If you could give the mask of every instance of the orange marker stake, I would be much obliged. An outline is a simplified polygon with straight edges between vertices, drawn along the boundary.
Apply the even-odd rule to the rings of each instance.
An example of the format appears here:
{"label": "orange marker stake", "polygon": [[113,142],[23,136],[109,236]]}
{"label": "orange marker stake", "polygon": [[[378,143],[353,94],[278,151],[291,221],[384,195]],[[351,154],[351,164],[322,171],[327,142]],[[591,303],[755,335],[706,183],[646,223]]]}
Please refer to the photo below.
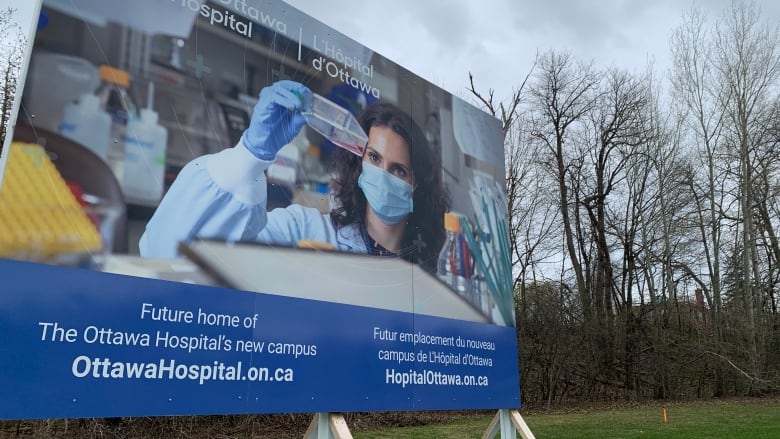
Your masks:
{"label": "orange marker stake", "polygon": [[664,424],[666,424],[668,423],[667,410],[666,408],[663,408],[663,420]]}

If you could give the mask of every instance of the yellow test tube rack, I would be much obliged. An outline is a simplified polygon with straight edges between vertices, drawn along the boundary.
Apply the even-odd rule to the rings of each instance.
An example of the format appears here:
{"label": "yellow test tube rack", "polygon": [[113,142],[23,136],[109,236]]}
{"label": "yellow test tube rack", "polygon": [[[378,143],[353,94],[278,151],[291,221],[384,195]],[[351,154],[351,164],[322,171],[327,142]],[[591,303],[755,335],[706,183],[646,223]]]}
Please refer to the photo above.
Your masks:
{"label": "yellow test tube rack", "polygon": [[4,180],[0,188],[0,257],[45,262],[55,260],[65,255],[81,255],[99,251],[102,247],[101,237],[95,223],[78,201],[44,150],[40,145],[15,142],[9,148]]}

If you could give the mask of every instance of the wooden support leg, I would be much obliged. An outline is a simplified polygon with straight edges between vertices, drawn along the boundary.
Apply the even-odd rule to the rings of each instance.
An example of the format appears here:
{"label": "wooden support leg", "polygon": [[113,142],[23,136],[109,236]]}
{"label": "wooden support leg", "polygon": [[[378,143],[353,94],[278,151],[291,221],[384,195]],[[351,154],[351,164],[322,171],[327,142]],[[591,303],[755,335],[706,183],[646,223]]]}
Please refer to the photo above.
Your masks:
{"label": "wooden support leg", "polygon": [[501,435],[501,439],[516,439],[515,428],[510,419],[509,410],[501,409],[499,412],[499,420]]}
{"label": "wooden support leg", "polygon": [[517,410],[511,410],[501,409],[494,417],[482,437],[482,439],[492,439],[500,433],[500,439],[512,439],[516,438],[516,432],[520,434],[521,438],[526,439],[535,439],[534,435]]}
{"label": "wooden support leg", "polygon": [[515,427],[520,435],[524,439],[535,439],[534,435],[517,410],[512,410],[508,412],[512,423]]}
{"label": "wooden support leg", "polygon": [[[516,432],[519,433],[522,439],[535,439],[534,435],[517,410],[500,409],[495,415],[481,439],[494,439],[496,435],[500,433],[501,439],[512,439],[516,438]],[[304,435],[304,439],[353,439],[343,415],[336,413],[328,413],[323,412],[315,414],[307,430]]]}
{"label": "wooden support leg", "polygon": [[499,433],[500,412],[497,412],[491,421],[487,429],[483,435],[481,439],[493,439]]}
{"label": "wooden support leg", "polygon": [[307,430],[304,435],[304,439],[353,439],[343,415],[336,413],[328,413],[323,412],[315,414]]}
{"label": "wooden support leg", "polygon": [[353,439],[353,437],[342,414],[331,414],[329,418],[329,426],[335,437],[335,439]]}

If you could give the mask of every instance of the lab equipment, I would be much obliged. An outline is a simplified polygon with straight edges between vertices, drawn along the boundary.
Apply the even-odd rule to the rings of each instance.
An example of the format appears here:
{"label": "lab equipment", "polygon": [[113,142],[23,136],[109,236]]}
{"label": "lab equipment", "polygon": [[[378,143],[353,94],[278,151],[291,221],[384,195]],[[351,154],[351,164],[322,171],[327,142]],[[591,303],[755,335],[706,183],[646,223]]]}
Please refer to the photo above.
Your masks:
{"label": "lab equipment", "polygon": [[361,157],[364,153],[368,137],[361,127],[356,118],[346,109],[315,93],[313,97],[311,107],[302,113],[309,126],[336,145]]}
{"label": "lab equipment", "polygon": [[451,212],[444,213],[444,224],[446,232],[446,239],[438,257],[437,274],[440,280],[447,284],[461,296],[470,301],[471,297],[471,256],[461,231],[461,216]]}
{"label": "lab equipment", "polygon": [[[467,243],[473,254],[476,267],[480,270],[490,292],[491,317],[498,324],[510,326],[514,326],[515,319],[509,235],[506,220],[500,209],[504,209],[505,203],[502,199],[503,191],[497,183],[490,184],[486,181],[476,181],[475,188],[471,193],[475,212],[472,227],[463,227],[463,233]],[[484,239],[480,242],[479,237],[489,234],[489,239]],[[461,224],[467,224],[465,217]]]}
{"label": "lab equipment", "polygon": [[58,129],[60,134],[90,149],[105,161],[107,157],[108,148],[110,143],[111,125],[111,117],[100,108],[100,100],[95,94],[86,93],[81,95],[77,102],[71,103],[66,106],[63,113],[63,118]]}
{"label": "lab equipment", "polygon": [[243,132],[242,141],[245,147],[257,158],[268,161],[273,161],[277,153],[283,146],[291,142],[306,123],[304,117],[300,114],[304,109],[311,93],[309,89],[303,85],[294,81],[282,80],[264,88],[260,92],[259,99],[253,110],[249,127]]}
{"label": "lab equipment", "polygon": [[107,154],[107,161],[119,182],[123,182],[125,153],[126,147],[127,126],[130,119],[135,117],[136,108],[128,93],[130,82],[129,72],[105,65],[100,65],[99,70],[99,75],[102,82],[96,93],[100,101],[102,108],[111,116],[111,136]]}
{"label": "lab equipment", "polygon": [[[495,305],[491,294],[485,270],[477,261],[479,258],[484,256],[483,250],[490,245],[491,239],[489,232],[483,232],[474,236],[479,237],[475,243],[475,249],[470,249],[474,257],[474,262],[472,282],[472,293],[474,305],[482,311],[486,315],[490,316]],[[466,238],[467,246],[471,242]]]}
{"label": "lab equipment", "polygon": [[287,144],[278,151],[274,162],[268,167],[266,175],[269,182],[293,189],[297,180],[297,175],[298,165],[300,158],[300,153],[296,146],[291,144]]}
{"label": "lab equipment", "polygon": [[154,94],[154,83],[150,82],[148,88],[147,107],[140,110],[140,117],[131,119],[128,123],[127,130],[124,177],[122,183],[122,188],[128,201],[144,204],[156,204],[162,196],[168,133],[164,127],[158,124],[158,114],[153,110]]}
{"label": "lab equipment", "polygon": [[99,251],[102,247],[101,236],[93,220],[80,204],[41,146],[34,144],[14,142],[10,147],[3,187],[0,193],[0,257],[43,262],[55,262],[61,258]]}
{"label": "lab equipment", "polygon": [[85,59],[68,55],[44,52],[37,52],[32,54],[30,72],[25,89],[24,98],[25,108],[32,118],[32,124],[37,127],[56,132],[63,118],[63,111],[66,105],[76,100],[84,93],[92,93],[100,82],[97,67]]}

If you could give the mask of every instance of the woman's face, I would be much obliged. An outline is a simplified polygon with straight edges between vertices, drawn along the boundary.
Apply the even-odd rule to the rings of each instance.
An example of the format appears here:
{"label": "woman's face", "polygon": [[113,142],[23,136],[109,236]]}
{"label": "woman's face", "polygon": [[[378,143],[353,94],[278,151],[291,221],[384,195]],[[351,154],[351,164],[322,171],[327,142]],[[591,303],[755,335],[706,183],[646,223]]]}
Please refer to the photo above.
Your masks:
{"label": "woman's face", "polygon": [[385,126],[374,126],[369,129],[367,145],[363,160],[383,169],[389,173],[412,185],[416,184],[411,164],[409,147],[406,141],[398,134],[389,127]]}

